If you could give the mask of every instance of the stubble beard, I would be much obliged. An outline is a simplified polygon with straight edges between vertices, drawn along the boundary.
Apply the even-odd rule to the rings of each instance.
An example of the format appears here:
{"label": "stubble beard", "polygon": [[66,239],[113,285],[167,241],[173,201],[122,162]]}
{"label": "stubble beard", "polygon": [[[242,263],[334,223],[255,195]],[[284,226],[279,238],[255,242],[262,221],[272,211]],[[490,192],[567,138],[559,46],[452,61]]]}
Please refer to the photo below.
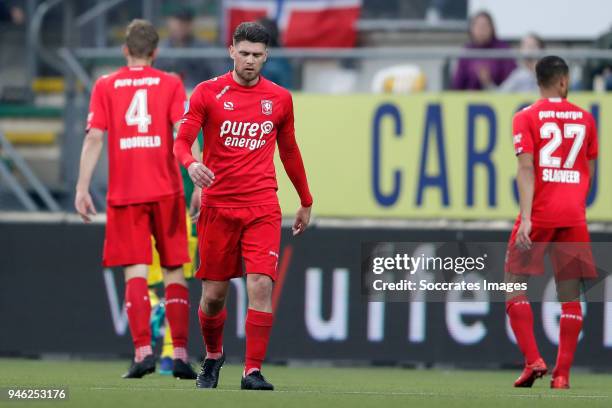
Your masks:
{"label": "stubble beard", "polygon": [[236,70],[237,75],[244,81],[248,83],[249,82],[253,81],[255,79],[259,76],[261,70],[245,71],[247,70],[244,69],[240,70]]}

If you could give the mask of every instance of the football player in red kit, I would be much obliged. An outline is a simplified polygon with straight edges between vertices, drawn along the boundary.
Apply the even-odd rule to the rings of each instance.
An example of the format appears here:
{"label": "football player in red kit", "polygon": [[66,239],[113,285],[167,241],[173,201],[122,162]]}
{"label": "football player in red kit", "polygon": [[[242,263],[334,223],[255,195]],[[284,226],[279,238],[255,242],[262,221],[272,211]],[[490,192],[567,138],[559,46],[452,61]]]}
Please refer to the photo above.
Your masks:
{"label": "football player in red kit", "polygon": [[129,325],[135,348],[135,360],[124,378],[138,378],[155,371],[155,360],[151,347],[150,315],[151,307],[148,295],[147,278],[148,266],[152,261],[151,234],[155,237],[156,244],[164,274],[167,319],[170,324],[174,349],[173,373],[177,378],[193,379],[197,376],[187,361],[187,344],[189,307],[187,285],[183,275],[182,265],[189,261],[187,246],[184,192],[178,164],[173,155],[173,127],[177,126],[184,112],[186,97],[182,82],[178,77],[155,69],[151,65],[157,53],[158,34],[152,24],[143,20],[135,20],[127,27],[126,42],[123,49],[128,65],[97,80],[92,92],[87,125],[87,133],[82,150],[79,177],[76,188],[75,207],[85,222],[90,221],[90,216],[96,212],[88,190],[93,172],[103,146],[104,132],[107,130],[109,167],[107,219],[103,258],[103,266],[124,266],[126,284],[125,301]]}
{"label": "football player in red kit", "polygon": [[[536,69],[541,99],[516,114],[513,120],[513,133],[515,152],[518,157],[518,169],[517,180],[519,192],[520,211],[509,241],[505,269],[507,282],[526,282],[529,276],[542,274],[544,269],[543,256],[548,252],[554,268],[558,299],[561,303],[560,330],[557,360],[552,375],[551,388],[569,388],[569,373],[582,325],[582,313],[579,299],[582,279],[596,278],[596,271],[592,260],[585,214],[586,199],[594,172],[598,149],[596,124],[591,114],[568,101],[569,70],[565,60],[555,56],[548,56],[537,62]],[[521,375],[515,382],[515,387],[531,387],[535,379],[545,375],[548,369],[538,350],[533,331],[533,316],[530,304],[524,292],[515,292],[507,296],[506,311],[519,347],[525,358],[525,367]]]}
{"label": "football player in red kit", "polygon": [[[301,200],[293,228],[294,235],[302,233],[309,223],[312,201],[300,152],[295,138],[292,96],[287,90],[261,76],[260,72],[266,60],[269,35],[260,24],[249,22],[240,24],[234,31],[230,54],[234,62],[234,71],[198,84],[191,96],[188,109],[183,118],[174,149],[175,155],[188,171],[194,183],[202,188],[202,199],[198,227],[200,265],[196,275],[203,282],[199,318],[206,349],[206,357],[196,383],[199,388],[213,388],[217,386],[220,369],[224,361],[222,342],[226,310],[225,305],[230,279],[246,275],[249,302],[246,320],[246,356],[241,389],[272,390],[273,386],[261,375],[261,366],[265,357],[273,321],[272,306],[272,291],[277,272],[281,225],[281,212],[276,194],[277,186],[273,156],[277,144],[281,161]],[[205,136],[202,161],[192,156],[191,146],[201,128]]]}

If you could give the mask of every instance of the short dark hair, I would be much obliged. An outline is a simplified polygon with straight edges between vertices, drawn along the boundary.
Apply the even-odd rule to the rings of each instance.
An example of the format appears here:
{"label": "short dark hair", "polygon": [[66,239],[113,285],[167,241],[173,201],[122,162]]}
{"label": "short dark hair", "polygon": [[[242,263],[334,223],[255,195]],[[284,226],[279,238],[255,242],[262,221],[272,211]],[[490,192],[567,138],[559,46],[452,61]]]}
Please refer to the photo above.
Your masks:
{"label": "short dark hair", "polygon": [[126,45],[131,56],[138,58],[144,58],[151,57],[158,45],[159,40],[159,36],[154,26],[148,21],[141,19],[134,19],[128,26],[126,32]]}
{"label": "short dark hair", "polygon": [[279,31],[277,23],[273,20],[267,17],[265,17],[258,20],[257,23],[261,24],[265,28],[268,33],[270,37],[269,46],[274,47],[280,47],[279,35]]}
{"label": "short dark hair", "polygon": [[255,22],[243,22],[237,26],[233,34],[234,45],[242,41],[247,41],[255,43],[263,43],[266,47],[270,45],[270,35],[266,29],[260,24]]}
{"label": "short dark hair", "polygon": [[569,75],[569,68],[566,62],[561,58],[557,56],[545,56],[536,63],[536,75],[538,84],[540,87],[547,88],[553,85],[555,81],[562,77]]}

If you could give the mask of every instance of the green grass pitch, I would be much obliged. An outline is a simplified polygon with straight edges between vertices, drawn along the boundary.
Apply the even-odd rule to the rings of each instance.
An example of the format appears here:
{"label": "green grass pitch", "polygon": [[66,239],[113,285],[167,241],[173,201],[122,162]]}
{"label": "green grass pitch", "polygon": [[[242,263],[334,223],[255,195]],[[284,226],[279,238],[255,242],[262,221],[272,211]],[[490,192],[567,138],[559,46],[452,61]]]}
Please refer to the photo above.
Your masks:
{"label": "green grass pitch", "polygon": [[374,407],[379,408],[402,407],[488,407],[493,408],[524,407],[612,407],[612,375],[575,373],[571,379],[572,390],[552,390],[548,389],[550,377],[538,380],[532,389],[513,389],[511,384],[519,372],[511,371],[419,370],[392,368],[339,368],[266,366],[263,373],[277,387],[275,392],[240,391],[241,366],[227,365],[222,369],[219,388],[215,390],[197,390],[193,381],[181,381],[155,373],[139,380],[124,380],[119,377],[126,370],[126,362],[59,361],[7,359],[0,359],[0,388],[68,386],[70,400],[50,402],[7,402],[4,396],[0,401],[2,407],[46,406],[67,407],[111,407],[116,408],[145,407],[231,407],[264,408],[285,407],[297,408],[306,407]]}

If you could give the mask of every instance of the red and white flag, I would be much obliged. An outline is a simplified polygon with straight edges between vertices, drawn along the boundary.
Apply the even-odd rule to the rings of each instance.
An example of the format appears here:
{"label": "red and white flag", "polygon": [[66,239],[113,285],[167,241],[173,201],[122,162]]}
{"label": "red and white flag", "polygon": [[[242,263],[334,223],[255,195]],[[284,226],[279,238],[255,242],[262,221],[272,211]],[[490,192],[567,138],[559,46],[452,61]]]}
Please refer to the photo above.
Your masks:
{"label": "red and white flag", "polygon": [[362,0],[223,0],[224,23],[224,34],[227,44],[231,43],[231,38],[233,31],[241,22],[258,20],[259,18],[266,17],[276,20],[282,36],[282,42],[285,47],[355,47],[357,36],[356,24],[361,10]]}

